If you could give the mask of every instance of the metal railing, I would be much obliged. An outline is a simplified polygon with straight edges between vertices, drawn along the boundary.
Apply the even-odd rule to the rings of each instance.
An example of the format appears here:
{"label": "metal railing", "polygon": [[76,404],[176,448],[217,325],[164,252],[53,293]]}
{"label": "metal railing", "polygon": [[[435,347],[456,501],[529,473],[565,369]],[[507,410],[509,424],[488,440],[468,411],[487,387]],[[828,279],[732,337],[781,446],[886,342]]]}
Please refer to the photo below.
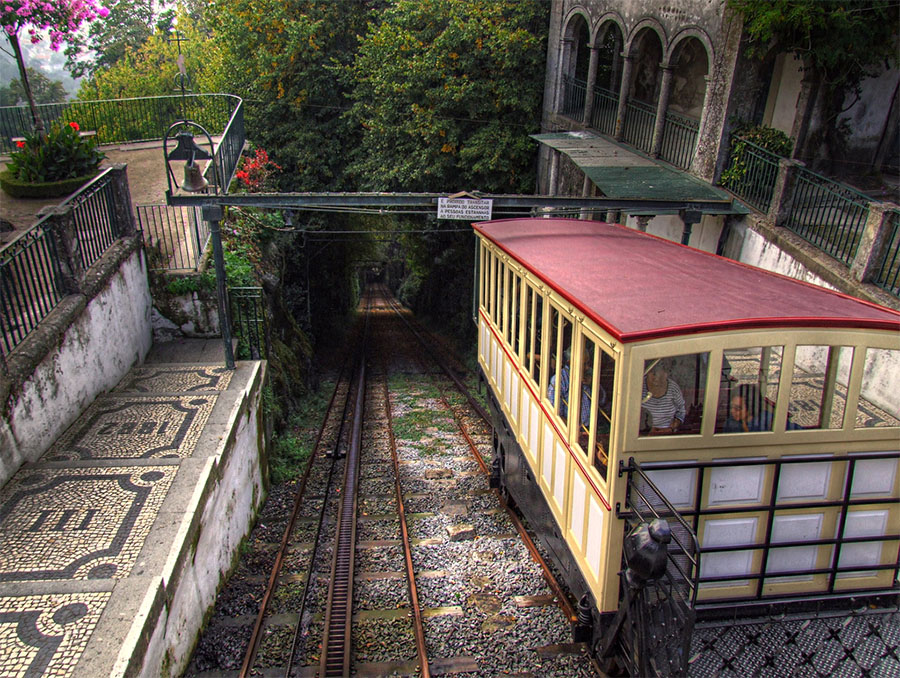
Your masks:
{"label": "metal railing", "polygon": [[[5,353],[10,352],[46,317],[67,293],[63,279],[66,272],[70,275],[79,270],[85,270],[98,260],[114,241],[123,235],[125,225],[118,223],[115,191],[113,185],[113,168],[108,168],[61,204],[54,214],[47,215],[0,250],[0,342]],[[67,207],[71,209],[74,242],[68,242],[70,252],[62,252],[58,243],[60,239],[70,239],[66,234],[55,232],[61,227],[56,216]],[[62,260],[71,256],[78,260],[68,261],[64,270]]]}
{"label": "metal railing", "polygon": [[594,100],[591,115],[590,125],[602,133],[612,136],[615,134],[616,120],[619,99],[618,94],[609,90],[595,86],[593,92]]}
{"label": "metal railing", "polygon": [[762,212],[768,212],[779,173],[780,156],[740,137],[732,137],[732,163],[722,176],[721,184],[741,199]]}
{"label": "metal railing", "polygon": [[873,284],[895,295],[900,296],[900,213],[892,212],[890,219],[890,232],[887,238],[881,260],[871,280]]}
{"label": "metal railing", "polygon": [[623,548],[619,609],[603,640],[601,655],[608,658],[616,654],[625,665],[630,676],[686,676],[695,617],[694,607],[697,595],[700,566],[698,541],[694,529],[660,491],[633,457],[627,465],[620,461],[619,476],[628,473],[624,511],[617,509],[617,516],[625,521],[626,545],[636,527],[649,525],[656,519],[665,520],[672,535],[667,548],[667,565],[664,574],[657,579],[644,582],[634,576],[628,558],[628,548]]}
{"label": "metal railing", "polygon": [[654,106],[635,100],[629,100],[626,104],[623,140],[627,143],[644,152],[650,152],[654,133],[656,117],[656,110]]}
{"label": "metal railing", "polygon": [[4,353],[8,353],[19,344],[58,303],[63,295],[59,281],[61,275],[54,236],[47,223],[41,223],[24,232],[0,251],[0,339]]}
{"label": "metal railing", "polygon": [[586,82],[564,75],[562,79],[563,93],[561,109],[561,114],[579,121],[583,120],[587,91],[587,86]]}
{"label": "metal railing", "polygon": [[868,205],[870,198],[862,193],[804,168],[798,168],[796,181],[785,221],[782,225],[849,266],[853,263],[857,248],[868,217]]}
{"label": "metal railing", "polygon": [[666,112],[662,138],[660,149],[660,158],[682,169],[689,169],[692,161],[699,133],[699,120],[672,112]]}
{"label": "metal railing", "polygon": [[265,307],[262,288],[258,287],[230,287],[228,291],[231,306],[233,335],[238,341],[238,359],[266,359],[268,354],[268,335],[266,326]]}
{"label": "metal railing", "polygon": [[149,258],[150,270],[185,271],[197,271],[200,266],[203,253],[209,241],[209,224],[202,220],[199,207],[174,207],[163,204],[136,205],[139,228],[143,235],[145,246],[150,254]]}
{"label": "metal railing", "polygon": [[[241,99],[233,95],[223,94],[191,94],[183,97],[178,95],[91,101],[75,101],[37,105],[39,112],[46,125],[58,119],[78,122],[82,129],[96,131],[97,144],[104,144],[158,140],[173,121],[187,118],[198,123],[215,135],[226,129],[241,106]],[[0,150],[8,152],[16,149],[11,139],[23,136],[32,130],[32,117],[28,106],[0,106]]]}
{"label": "metal railing", "polygon": [[[854,483],[858,480],[857,467],[859,463],[900,458],[900,451],[851,455],[825,455],[771,459],[739,459],[702,462],[663,462],[642,468],[645,473],[691,470],[695,472],[694,496],[687,506],[679,506],[678,511],[696,533],[700,525],[717,517],[758,516],[763,528],[757,533],[764,536],[751,542],[720,546],[700,545],[699,552],[706,562],[712,554],[753,553],[752,565],[745,570],[715,575],[705,574],[698,561],[699,586],[732,583],[740,586],[749,581],[750,594],[698,604],[737,607],[772,603],[784,599],[822,599],[832,595],[840,578],[849,574],[891,571],[890,581],[896,581],[900,566],[900,550],[890,563],[842,564],[842,550],[851,545],[866,544],[884,547],[891,543],[900,547],[900,535],[889,530],[883,535],[849,536],[846,532],[847,519],[853,512],[873,506],[895,506],[900,503],[896,490],[882,496],[874,496],[868,491],[854,492]],[[738,470],[761,466],[763,477],[771,478],[766,495],[756,502],[710,503],[707,494],[714,479],[706,477],[718,469]],[[784,499],[779,493],[784,491],[780,484],[786,466],[806,468],[815,477],[816,464],[831,464],[831,473],[840,472],[842,476],[840,497],[798,501]],[[773,534],[775,519],[784,516],[788,517],[804,511],[814,515],[833,512],[834,535],[800,540],[777,539]],[[808,569],[785,569],[773,567],[772,554],[781,549],[817,548],[817,563],[819,549],[828,549],[827,567],[818,567],[814,564]],[[766,584],[797,576],[812,577],[803,590],[766,590]],[[853,589],[854,594],[879,594],[889,592],[879,588],[871,589]],[[797,478],[796,470],[791,476]]]}

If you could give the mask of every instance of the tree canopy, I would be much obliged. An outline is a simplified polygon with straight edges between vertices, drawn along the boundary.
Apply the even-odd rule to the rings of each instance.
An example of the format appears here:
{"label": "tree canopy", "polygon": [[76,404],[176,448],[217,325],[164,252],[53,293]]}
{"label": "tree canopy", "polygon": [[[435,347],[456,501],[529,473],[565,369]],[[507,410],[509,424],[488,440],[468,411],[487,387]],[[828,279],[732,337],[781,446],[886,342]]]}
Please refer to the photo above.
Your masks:
{"label": "tree canopy", "polygon": [[362,140],[349,169],[361,188],[375,190],[477,190],[499,192],[530,192],[533,188],[532,159],[536,150],[528,135],[538,129],[544,70],[547,5],[536,0],[401,0],[391,3],[376,21],[372,21],[345,76],[354,103],[350,116],[363,130]]}
{"label": "tree canopy", "polygon": [[[52,103],[65,101],[68,95],[63,83],[49,78],[42,72],[30,66],[26,67],[27,77],[36,104]],[[20,79],[12,79],[7,87],[0,87],[0,106],[10,106],[22,104],[27,102],[27,94]]]}

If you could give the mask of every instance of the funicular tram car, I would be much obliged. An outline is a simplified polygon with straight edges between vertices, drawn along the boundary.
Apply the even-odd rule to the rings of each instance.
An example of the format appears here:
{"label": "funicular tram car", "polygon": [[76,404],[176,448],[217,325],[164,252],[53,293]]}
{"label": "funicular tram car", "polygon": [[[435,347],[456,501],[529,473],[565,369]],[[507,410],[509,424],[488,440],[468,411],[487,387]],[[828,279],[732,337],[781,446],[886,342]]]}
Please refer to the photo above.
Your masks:
{"label": "funicular tram car", "polygon": [[477,286],[478,361],[489,391],[495,434],[495,478],[537,531],[573,593],[591,611],[588,636],[595,651],[603,648],[623,599],[623,547],[636,526],[662,515],[671,528],[667,577],[677,577],[692,618],[726,612],[735,615],[853,602],[897,599],[900,522],[900,313],[619,226],[591,221],[560,219],[508,219],[474,224],[478,243]]}

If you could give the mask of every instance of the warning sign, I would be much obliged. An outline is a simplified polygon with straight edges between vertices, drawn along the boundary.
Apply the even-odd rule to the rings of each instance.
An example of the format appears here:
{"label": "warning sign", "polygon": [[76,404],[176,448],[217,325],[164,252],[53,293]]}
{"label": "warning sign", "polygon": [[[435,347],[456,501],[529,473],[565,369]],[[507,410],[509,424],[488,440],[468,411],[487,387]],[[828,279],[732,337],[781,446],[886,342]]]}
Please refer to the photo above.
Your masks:
{"label": "warning sign", "polygon": [[492,200],[487,199],[438,198],[438,219],[466,220],[467,221],[485,221],[491,219],[492,207]]}

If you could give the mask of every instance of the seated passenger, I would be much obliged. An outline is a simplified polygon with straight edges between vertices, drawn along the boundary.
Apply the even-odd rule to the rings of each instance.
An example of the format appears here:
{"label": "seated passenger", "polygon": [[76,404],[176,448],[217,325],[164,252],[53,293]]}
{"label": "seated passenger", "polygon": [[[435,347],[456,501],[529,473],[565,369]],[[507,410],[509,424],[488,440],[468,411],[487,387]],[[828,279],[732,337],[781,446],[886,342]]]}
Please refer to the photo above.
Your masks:
{"label": "seated passenger", "polygon": [[[722,432],[749,432],[772,431],[773,413],[755,385],[751,384],[741,384],[731,398],[728,417],[723,426]],[[788,420],[786,430],[796,430],[803,428]]]}
{"label": "seated passenger", "polygon": [[[569,395],[570,375],[569,367],[570,363],[570,349],[566,348],[564,352],[564,363],[560,371],[560,394],[559,413],[562,420],[567,420]],[[583,383],[582,386],[580,414],[580,422],[582,426],[587,427],[589,421],[590,407],[590,386]],[[550,377],[547,394],[548,400],[554,404],[556,374]],[[601,385],[599,389],[600,395],[599,406],[605,405],[606,400],[606,393]]]}
{"label": "seated passenger", "polygon": [[668,378],[668,366],[661,360],[654,363],[646,373],[642,393],[641,409],[650,416],[650,427],[649,434],[654,435],[662,435],[676,433],[685,420],[685,402],[680,386]]}

